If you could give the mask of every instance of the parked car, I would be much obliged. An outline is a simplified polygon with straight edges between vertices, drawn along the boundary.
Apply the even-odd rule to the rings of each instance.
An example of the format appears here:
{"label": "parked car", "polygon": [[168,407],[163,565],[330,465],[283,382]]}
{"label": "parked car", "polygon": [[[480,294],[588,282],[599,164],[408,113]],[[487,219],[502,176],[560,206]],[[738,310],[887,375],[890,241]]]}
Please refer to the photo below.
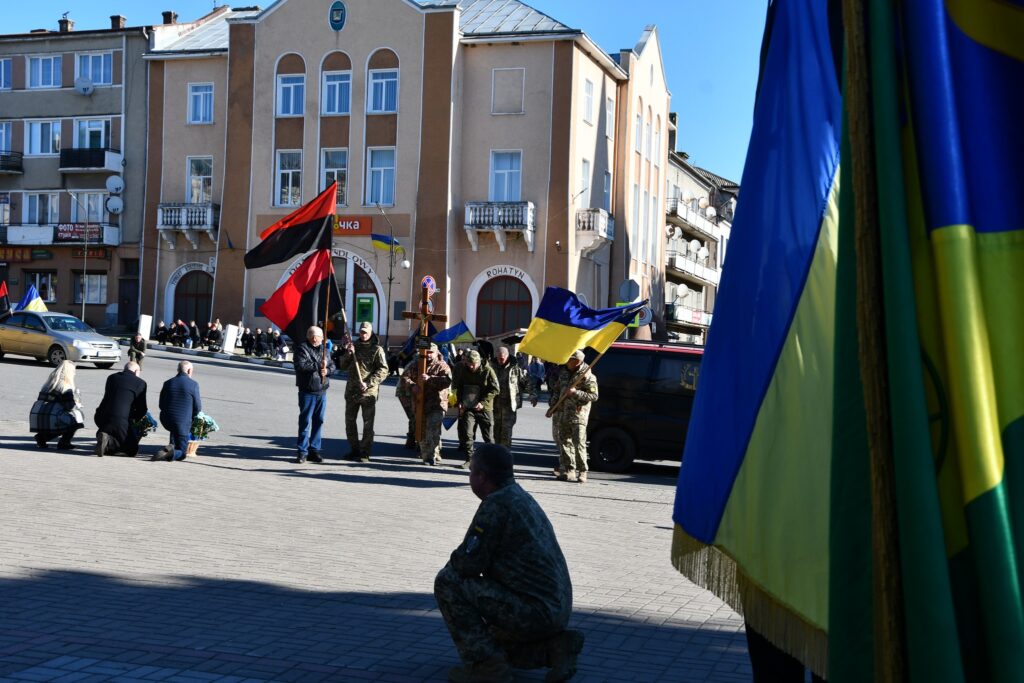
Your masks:
{"label": "parked car", "polygon": [[70,315],[48,312],[23,311],[14,313],[0,325],[0,359],[6,354],[31,356],[57,367],[65,359],[77,362],[91,362],[100,368],[109,368],[121,361],[121,350],[116,340],[99,334],[80,319]]}
{"label": "parked car", "polygon": [[[593,369],[599,383],[599,399],[592,407],[588,425],[591,465],[594,469],[612,472],[625,472],[635,460],[681,460],[698,380],[703,351],[702,347],[658,343],[625,341],[613,343]],[[587,363],[593,362],[594,353],[587,349]]]}

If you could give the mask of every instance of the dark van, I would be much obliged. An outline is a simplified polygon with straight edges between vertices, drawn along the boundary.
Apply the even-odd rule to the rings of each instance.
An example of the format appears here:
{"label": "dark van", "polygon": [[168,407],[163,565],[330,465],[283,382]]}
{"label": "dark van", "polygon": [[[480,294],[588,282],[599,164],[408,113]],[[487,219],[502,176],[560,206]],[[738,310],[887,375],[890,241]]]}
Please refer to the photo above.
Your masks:
{"label": "dark van", "polygon": [[[624,473],[635,460],[681,460],[682,453],[698,381],[703,351],[702,347],[646,342],[623,341],[614,343],[599,360],[594,370],[599,386],[599,399],[592,408],[588,424],[589,452],[592,469]],[[587,348],[587,362],[591,363],[596,355]]]}

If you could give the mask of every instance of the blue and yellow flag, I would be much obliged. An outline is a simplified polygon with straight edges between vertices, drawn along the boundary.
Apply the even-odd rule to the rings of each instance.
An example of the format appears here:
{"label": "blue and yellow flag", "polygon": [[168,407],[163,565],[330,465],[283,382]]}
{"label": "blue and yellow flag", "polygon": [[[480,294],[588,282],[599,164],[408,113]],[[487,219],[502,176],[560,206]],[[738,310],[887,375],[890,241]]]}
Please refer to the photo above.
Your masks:
{"label": "blue and yellow flag", "polygon": [[580,302],[576,294],[558,287],[548,287],[519,348],[521,353],[538,357],[546,361],[564,365],[575,350],[589,347],[600,353],[604,352],[621,334],[647,301],[632,303],[625,306],[605,309],[591,309]]}
{"label": "blue and yellow flag", "polygon": [[48,310],[34,284],[29,284],[28,288],[23,298],[19,304],[17,310],[22,311],[26,310],[31,311],[43,312]]}
{"label": "blue and yellow flag", "polygon": [[456,325],[441,331],[432,336],[432,340],[436,343],[440,344],[455,343],[471,343],[477,340],[464,321],[461,321]]}
{"label": "blue and yellow flag", "polygon": [[405,250],[396,239],[388,235],[376,233],[371,233],[371,241],[374,248],[385,251],[390,251],[393,246],[395,250]]}

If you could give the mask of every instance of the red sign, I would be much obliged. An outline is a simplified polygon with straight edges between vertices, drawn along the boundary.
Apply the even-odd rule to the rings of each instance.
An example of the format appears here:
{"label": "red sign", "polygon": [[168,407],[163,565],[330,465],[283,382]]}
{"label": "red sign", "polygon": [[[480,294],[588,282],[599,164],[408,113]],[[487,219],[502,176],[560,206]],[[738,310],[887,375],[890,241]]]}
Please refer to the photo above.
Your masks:
{"label": "red sign", "polygon": [[372,224],[373,220],[372,216],[334,216],[333,235],[338,237],[359,236],[370,236],[372,229]]}
{"label": "red sign", "polygon": [[64,243],[83,242],[87,241],[96,242],[100,242],[102,234],[101,226],[97,225],[89,225],[74,223],[57,224],[55,231],[54,241]]}
{"label": "red sign", "polygon": [[73,258],[85,258],[108,259],[108,251],[104,248],[87,248],[89,249],[80,248],[78,249],[74,249],[72,253]]}
{"label": "red sign", "polygon": [[17,247],[0,247],[0,261],[16,263],[25,263],[32,261],[31,248]]}

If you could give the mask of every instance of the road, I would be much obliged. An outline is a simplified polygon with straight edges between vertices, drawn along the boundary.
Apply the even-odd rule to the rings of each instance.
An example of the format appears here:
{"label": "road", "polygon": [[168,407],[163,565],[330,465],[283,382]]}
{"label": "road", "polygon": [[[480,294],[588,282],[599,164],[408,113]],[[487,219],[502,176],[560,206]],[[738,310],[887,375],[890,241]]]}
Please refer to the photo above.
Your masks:
{"label": "road", "polygon": [[[27,428],[28,410],[49,370],[36,362],[8,357],[0,363],[0,468],[3,523],[0,527],[0,678],[15,680],[255,680],[441,680],[458,659],[432,597],[432,579],[462,537],[477,504],[454,454],[454,428],[445,435],[445,468],[423,467],[402,445],[406,421],[390,387],[382,390],[373,463],[344,463],[343,382],[331,384],[324,465],[293,465],[296,398],[291,371],[209,359],[193,359],[205,409],[223,428],[185,463],[148,462],[167,437],[163,430],[145,439],[139,458],[93,457],[89,429],[80,432],[73,453],[36,449]],[[669,561],[676,465],[641,465],[625,475],[596,474],[584,485],[555,481],[549,473],[556,460],[543,408],[525,408],[516,427],[517,478],[548,512],[567,558],[574,582],[575,608],[572,624],[587,634],[578,681],[749,681],[742,620],[729,608],[676,573]],[[144,364],[151,406],[181,356],[155,351]],[[108,372],[84,366],[78,374],[89,424]],[[542,672],[518,672],[518,680],[542,680]]]}

